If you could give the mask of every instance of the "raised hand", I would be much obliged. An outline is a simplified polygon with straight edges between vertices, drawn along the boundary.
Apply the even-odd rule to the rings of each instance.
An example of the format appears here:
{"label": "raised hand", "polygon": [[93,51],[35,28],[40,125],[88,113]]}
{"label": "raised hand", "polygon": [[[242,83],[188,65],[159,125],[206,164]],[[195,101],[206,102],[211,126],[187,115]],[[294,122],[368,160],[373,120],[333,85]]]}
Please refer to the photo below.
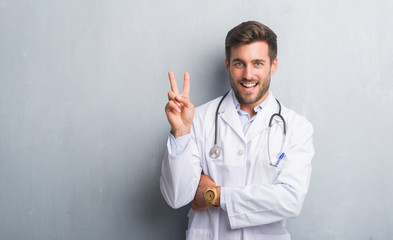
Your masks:
{"label": "raised hand", "polygon": [[168,103],[166,104],[165,111],[169,122],[171,126],[171,131],[172,135],[176,138],[190,133],[194,112],[194,106],[189,99],[190,81],[189,73],[185,72],[184,76],[183,93],[180,95],[178,90],[176,81],[173,72],[168,72],[171,87],[171,91],[168,92]]}

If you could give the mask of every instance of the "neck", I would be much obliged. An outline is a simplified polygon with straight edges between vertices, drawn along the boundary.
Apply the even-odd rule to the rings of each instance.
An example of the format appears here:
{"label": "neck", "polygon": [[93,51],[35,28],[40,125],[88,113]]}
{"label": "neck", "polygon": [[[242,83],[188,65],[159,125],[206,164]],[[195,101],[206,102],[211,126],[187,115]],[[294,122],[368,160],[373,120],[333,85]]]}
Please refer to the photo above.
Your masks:
{"label": "neck", "polygon": [[246,112],[250,115],[250,119],[251,118],[257,113],[254,110],[255,107],[259,105],[266,100],[269,94],[269,91],[267,91],[264,96],[257,101],[258,102],[250,103],[243,103],[239,102],[240,104],[240,109]]}

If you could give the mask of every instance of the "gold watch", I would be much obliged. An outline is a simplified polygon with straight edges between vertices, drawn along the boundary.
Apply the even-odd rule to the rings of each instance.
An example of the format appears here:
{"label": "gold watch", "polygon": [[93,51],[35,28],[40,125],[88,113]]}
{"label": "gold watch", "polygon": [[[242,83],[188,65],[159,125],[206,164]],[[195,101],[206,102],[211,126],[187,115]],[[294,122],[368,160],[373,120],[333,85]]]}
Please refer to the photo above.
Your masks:
{"label": "gold watch", "polygon": [[216,187],[209,187],[206,191],[204,195],[205,199],[206,202],[213,205],[213,206],[218,207],[219,207],[220,203],[219,202],[219,197],[216,188],[220,187],[218,186],[214,186]]}

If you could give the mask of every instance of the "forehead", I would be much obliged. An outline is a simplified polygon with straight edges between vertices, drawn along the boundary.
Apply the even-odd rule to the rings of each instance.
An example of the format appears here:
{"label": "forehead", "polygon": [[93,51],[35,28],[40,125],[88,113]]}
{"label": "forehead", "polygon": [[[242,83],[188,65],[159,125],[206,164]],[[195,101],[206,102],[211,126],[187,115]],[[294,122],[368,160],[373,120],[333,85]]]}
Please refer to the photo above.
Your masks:
{"label": "forehead", "polygon": [[266,42],[262,41],[258,41],[247,44],[246,44],[234,47],[231,48],[231,60],[238,59],[240,59],[244,61],[250,61],[258,59],[262,60],[269,61],[269,54],[268,45]]}

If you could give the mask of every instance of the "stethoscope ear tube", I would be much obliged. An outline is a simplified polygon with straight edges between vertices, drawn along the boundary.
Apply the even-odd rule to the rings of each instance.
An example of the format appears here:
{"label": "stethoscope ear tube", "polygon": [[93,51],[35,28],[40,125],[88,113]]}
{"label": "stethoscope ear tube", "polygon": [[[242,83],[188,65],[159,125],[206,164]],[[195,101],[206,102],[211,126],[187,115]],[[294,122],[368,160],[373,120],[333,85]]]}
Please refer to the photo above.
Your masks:
{"label": "stethoscope ear tube", "polygon": [[272,115],[269,122],[269,128],[271,128],[272,124],[272,122],[275,116],[279,117],[282,120],[283,124],[283,134],[286,135],[286,123],[284,118],[282,117],[281,112],[281,106],[280,102],[276,99],[276,101],[278,104],[279,108],[279,112]]}
{"label": "stethoscope ear tube", "polygon": [[218,119],[218,115],[220,107],[223,101],[228,94],[230,92],[228,91],[221,99],[216,110],[215,119],[215,131],[214,146],[217,146],[217,131]]}
{"label": "stethoscope ear tube", "polygon": [[[286,124],[285,120],[281,114],[281,106],[280,102],[276,99],[277,102],[279,106],[279,112],[272,115],[269,121],[268,131],[267,144],[268,156],[269,160],[269,164],[274,167],[278,167],[278,166],[282,159],[285,155],[283,152],[283,147],[285,142],[286,134]],[[275,165],[272,163],[270,153],[270,134],[273,120],[276,116],[280,118],[282,120],[283,124],[283,136],[280,151],[279,150],[280,155],[277,160]]]}
{"label": "stethoscope ear tube", "polygon": [[219,157],[221,155],[222,151],[222,150],[217,144],[217,136],[218,132],[217,128],[218,124],[218,115],[220,107],[223,101],[230,91],[228,91],[221,99],[217,107],[215,117],[215,131],[214,144],[210,151],[209,150],[209,155],[210,157],[215,159]]}

